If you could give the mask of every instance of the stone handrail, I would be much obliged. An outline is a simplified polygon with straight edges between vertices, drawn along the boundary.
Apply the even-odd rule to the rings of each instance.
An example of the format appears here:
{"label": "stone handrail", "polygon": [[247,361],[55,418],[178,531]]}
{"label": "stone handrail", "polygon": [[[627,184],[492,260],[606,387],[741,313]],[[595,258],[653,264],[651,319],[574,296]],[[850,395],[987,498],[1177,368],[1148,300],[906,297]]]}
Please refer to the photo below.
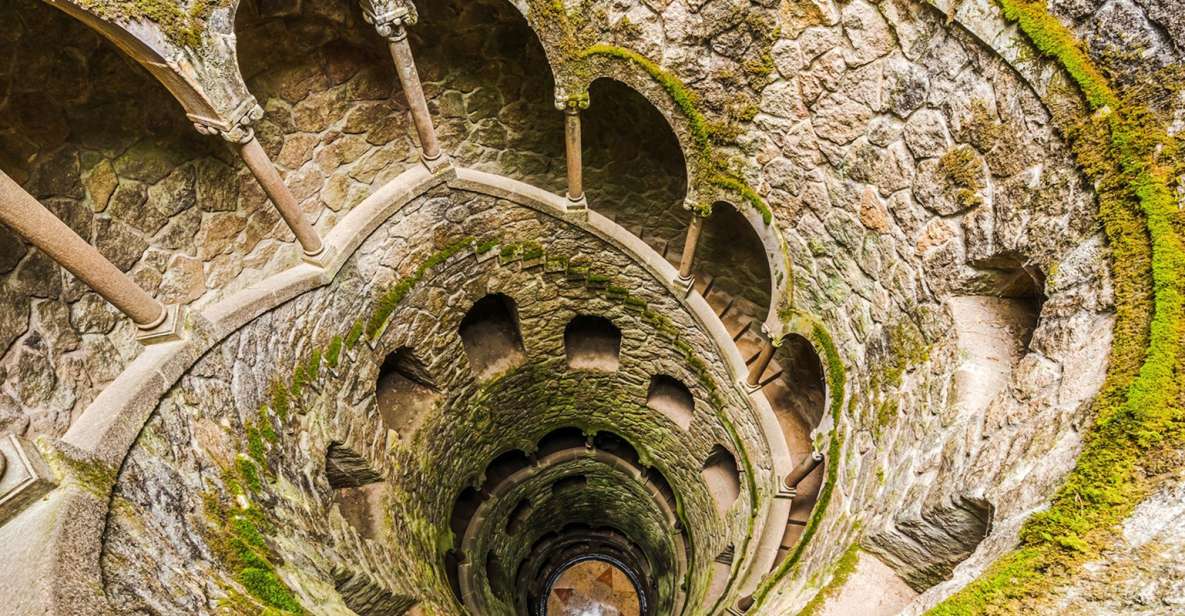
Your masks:
{"label": "stone handrail", "polygon": [[765,516],[758,516],[753,529],[760,539],[749,544],[741,593],[748,592],[772,566],[789,513],[789,500],[772,498],[778,480],[792,468],[789,452],[771,407],[762,394],[744,389],[745,362],[718,317],[698,293],[683,294],[674,267],[642,241],[608,219],[592,212],[567,213],[567,199],[515,180],[445,165],[433,171],[419,164],[377,190],[339,222],[325,240],[327,252],[323,266],[303,262],[199,311],[187,314],[183,339],[150,346],[102,391],[59,441],[41,438],[39,444],[62,477],[62,485],[0,528],[0,542],[6,549],[0,560],[10,574],[0,579],[0,587],[17,613],[67,614],[74,616],[110,613],[103,596],[93,591],[103,586],[99,561],[109,502],[117,471],[164,394],[214,345],[264,313],[307,292],[329,284],[368,236],[406,204],[440,184],[493,196],[581,225],[634,259],[679,298],[716,344],[739,390],[750,402],[769,446],[773,467]]}

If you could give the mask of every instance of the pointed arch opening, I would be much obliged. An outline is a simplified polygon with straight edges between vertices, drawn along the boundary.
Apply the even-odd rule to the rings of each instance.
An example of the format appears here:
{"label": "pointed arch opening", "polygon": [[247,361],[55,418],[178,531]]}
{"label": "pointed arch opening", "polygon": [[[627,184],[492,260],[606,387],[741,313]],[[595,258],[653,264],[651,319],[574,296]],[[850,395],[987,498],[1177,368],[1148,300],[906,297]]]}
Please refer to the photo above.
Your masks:
{"label": "pointed arch opening", "polygon": [[740,474],[736,460],[732,453],[720,445],[715,445],[705,461],[701,473],[704,482],[716,506],[716,510],[721,517],[725,516],[739,496],[740,492]]}
{"label": "pointed arch opening", "polygon": [[525,361],[526,355],[519,327],[516,302],[505,294],[490,294],[478,300],[466,314],[459,327],[459,334],[472,371],[478,379],[487,379],[516,367]]}
{"label": "pointed arch opening", "polygon": [[646,405],[650,408],[657,410],[685,431],[689,429],[694,417],[694,399],[689,389],[680,381],[668,375],[659,374],[652,376],[648,392]]}
{"label": "pointed arch opening", "polygon": [[609,78],[600,78],[589,85],[590,108],[582,112],[584,143],[584,178],[590,208],[613,220],[669,259],[677,260],[691,214],[684,206],[688,189],[687,165],[678,139],[665,116],[644,96],[626,84]]}
{"label": "pointed arch opening", "polygon": [[565,350],[569,367],[573,369],[607,372],[617,371],[620,363],[621,331],[612,321],[604,317],[591,315],[579,315],[572,319],[565,328]]}

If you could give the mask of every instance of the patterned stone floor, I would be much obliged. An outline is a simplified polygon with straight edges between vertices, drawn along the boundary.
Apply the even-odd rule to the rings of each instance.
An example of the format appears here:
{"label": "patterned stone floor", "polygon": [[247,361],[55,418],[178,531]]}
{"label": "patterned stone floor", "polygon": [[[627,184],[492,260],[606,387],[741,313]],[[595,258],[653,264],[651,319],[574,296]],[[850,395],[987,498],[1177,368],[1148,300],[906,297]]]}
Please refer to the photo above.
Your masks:
{"label": "patterned stone floor", "polygon": [[639,602],[633,585],[622,571],[610,564],[599,561],[586,561],[569,568],[556,582],[549,597],[547,616],[639,616]]}

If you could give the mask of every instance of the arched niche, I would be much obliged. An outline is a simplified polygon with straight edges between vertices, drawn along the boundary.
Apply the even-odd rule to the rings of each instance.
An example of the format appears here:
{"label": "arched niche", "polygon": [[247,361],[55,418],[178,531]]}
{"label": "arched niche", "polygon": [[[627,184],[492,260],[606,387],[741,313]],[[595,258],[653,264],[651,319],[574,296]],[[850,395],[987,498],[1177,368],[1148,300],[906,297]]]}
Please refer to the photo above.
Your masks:
{"label": "arched niche", "polygon": [[[825,368],[814,344],[803,335],[792,333],[786,336],[775,354],[770,370],[775,375],[763,381],[763,390],[772,407],[793,461],[799,463],[813,455],[812,431],[819,425],[827,411],[828,393]],[[795,496],[792,500],[788,522],[781,539],[775,567],[788,557],[801,536],[815,506],[826,475],[826,464],[833,462],[825,459],[795,485]]]}
{"label": "arched niche", "polygon": [[663,114],[641,94],[626,84],[609,78],[600,78],[589,84],[590,107],[582,113],[585,191],[591,208],[613,220],[646,242],[661,254],[676,261],[691,215],[684,205],[688,189],[687,166],[678,138]]}
{"label": "arched niche", "polygon": [[543,458],[559,451],[586,446],[587,438],[582,429],[575,427],[563,427],[552,431],[544,436],[538,441],[536,454],[538,458]]}
{"label": "arched niche", "polygon": [[489,551],[485,561],[486,577],[491,589],[495,595],[504,599],[508,589],[506,577],[500,561],[494,551]]}
{"label": "arched niche", "polygon": [[610,320],[604,317],[589,315],[579,315],[572,319],[565,328],[565,350],[569,367],[573,369],[609,372],[618,370],[622,334],[619,328]]}
{"label": "arched niche", "polygon": [[626,461],[634,467],[638,467],[640,459],[636,448],[625,439],[612,432],[606,431],[601,431],[596,434],[593,440],[594,448],[611,454],[621,459]]}
{"label": "arched niche", "polygon": [[763,390],[773,409],[792,455],[801,456],[811,452],[810,432],[819,425],[826,411],[826,377],[821,359],[810,341],[801,335],[792,333],[787,335],[778,349],[771,364],[778,377],[765,380]]}
{"label": "arched niche", "polygon": [[646,404],[650,408],[658,411],[684,430],[688,430],[694,418],[694,399],[689,389],[680,381],[668,375],[659,374],[652,376],[648,391]]}
{"label": "arched niche", "polygon": [[740,476],[736,460],[732,453],[720,445],[715,445],[705,461],[701,473],[704,482],[716,506],[717,512],[723,517],[740,495]]}
{"label": "arched niche", "polygon": [[552,492],[556,494],[564,492],[582,489],[587,486],[588,480],[586,476],[582,474],[576,474],[563,477],[555,481],[552,486]]}
{"label": "arched niche", "polygon": [[478,300],[466,314],[459,327],[459,334],[472,371],[478,379],[486,379],[505,372],[521,364],[526,357],[518,322],[517,307],[513,299],[503,294],[490,294]]}
{"label": "arched niche", "polygon": [[528,468],[532,462],[529,456],[520,450],[510,450],[498,456],[487,465],[484,476],[483,491],[487,493],[491,492],[501,483],[519,471]]}
{"label": "arched niche", "polygon": [[425,419],[435,407],[440,397],[426,368],[411,348],[401,347],[387,356],[380,368],[376,383],[376,400],[379,412],[387,428],[396,431],[404,442],[412,438]]}
{"label": "arched niche", "polygon": [[508,516],[507,520],[506,531],[508,535],[515,535],[519,533],[523,525],[529,516],[533,506],[530,499],[522,498]]}
{"label": "arched niche", "polygon": [[267,113],[254,127],[263,148],[279,167],[302,177],[292,191],[298,201],[318,204],[317,210],[347,211],[362,200],[375,184],[394,177],[415,163],[411,121],[385,41],[363,19],[359,3],[330,0],[305,0],[301,2],[276,2],[268,0],[241,0],[235,19],[235,42],[238,64],[249,89]]}
{"label": "arched niche", "polygon": [[695,286],[718,315],[747,358],[758,350],[762,341],[759,334],[759,325],[767,318],[772,302],[772,276],[765,246],[750,222],[732,204],[717,201],[713,206],[710,216],[704,222],[702,235],[694,264]]}
{"label": "arched niche", "polygon": [[480,492],[471,486],[466,486],[455,499],[450,518],[450,528],[453,533],[455,546],[460,546],[469,524],[480,506],[483,498]]}
{"label": "arched niche", "polygon": [[648,468],[645,475],[647,480],[654,485],[671,511],[678,511],[677,498],[674,489],[663,473],[658,468]]}
{"label": "arched niche", "polygon": [[463,603],[460,579],[460,566],[462,563],[462,558],[458,552],[454,550],[449,550],[444,554],[443,564],[449,587],[452,592],[454,599],[459,603]]}
{"label": "arched niche", "polygon": [[554,78],[543,46],[521,13],[507,0],[435,0],[417,3],[420,23],[409,29],[409,38],[443,147],[459,164],[522,180],[551,192],[562,193],[566,185],[564,159],[564,116],[554,108]]}

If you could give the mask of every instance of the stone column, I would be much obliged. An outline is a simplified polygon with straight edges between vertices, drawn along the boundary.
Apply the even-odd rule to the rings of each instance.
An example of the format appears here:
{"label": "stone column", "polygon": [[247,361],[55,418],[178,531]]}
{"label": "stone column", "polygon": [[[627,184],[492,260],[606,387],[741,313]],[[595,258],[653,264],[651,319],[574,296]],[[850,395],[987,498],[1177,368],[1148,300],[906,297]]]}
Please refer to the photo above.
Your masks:
{"label": "stone column", "polygon": [[824,456],[821,452],[813,451],[797,465],[785,479],[785,486],[792,491],[796,491],[797,485],[819,466],[824,461]]}
{"label": "stone column", "polygon": [[306,220],[300,207],[295,198],[280,176],[275,167],[259,143],[252,130],[248,140],[234,144],[240,155],[296,237],[306,257],[315,258],[323,254],[324,246],[318,234]]}
{"label": "stone column", "polygon": [[389,48],[401,86],[404,91],[421,145],[423,160],[432,167],[431,163],[441,158],[441,150],[408,39],[406,27],[413,25],[418,21],[418,14],[410,0],[362,0],[363,15],[365,20],[373,25],[381,36],[387,39]]}
{"label": "stone column", "polygon": [[754,363],[751,367],[747,380],[747,384],[750,388],[755,389],[760,387],[761,377],[769,366],[775,352],[776,348],[771,339],[767,339],[763,345]]}
{"label": "stone column", "polygon": [[692,274],[695,253],[698,247],[699,240],[704,222],[704,217],[697,213],[693,213],[691,221],[689,225],[679,267],[679,279],[690,285],[693,277]]}
{"label": "stone column", "polygon": [[568,186],[567,195],[569,209],[581,209],[587,206],[583,185],[582,132],[580,112],[589,107],[589,99],[587,95],[571,96],[561,89],[556,93],[556,108],[565,113],[565,142],[567,177]]}
{"label": "stone column", "polygon": [[402,86],[410,107],[414,124],[422,146],[422,156],[426,162],[437,161],[442,156],[438,140],[408,40],[406,29],[401,26],[395,29],[395,36],[389,39],[389,48]]}
{"label": "stone column", "polygon": [[324,245],[319,235],[304,218],[302,210],[260,144],[250,124],[262,118],[265,113],[253,98],[248,98],[239,105],[229,120],[220,120],[191,117],[198,132],[207,135],[219,135],[233,147],[248,167],[301,245],[306,260],[317,264],[324,253]]}
{"label": "stone column", "polygon": [[577,202],[583,200],[584,194],[582,172],[582,153],[580,113],[578,109],[570,108],[565,110],[565,134],[568,189],[567,197],[570,201]]}
{"label": "stone column", "polygon": [[131,318],[142,332],[150,332],[162,326],[169,317],[169,312],[164,305],[149,295],[91,245],[77,234],[8,176],[0,170],[0,222],[6,225],[88,285],[108,301]]}

